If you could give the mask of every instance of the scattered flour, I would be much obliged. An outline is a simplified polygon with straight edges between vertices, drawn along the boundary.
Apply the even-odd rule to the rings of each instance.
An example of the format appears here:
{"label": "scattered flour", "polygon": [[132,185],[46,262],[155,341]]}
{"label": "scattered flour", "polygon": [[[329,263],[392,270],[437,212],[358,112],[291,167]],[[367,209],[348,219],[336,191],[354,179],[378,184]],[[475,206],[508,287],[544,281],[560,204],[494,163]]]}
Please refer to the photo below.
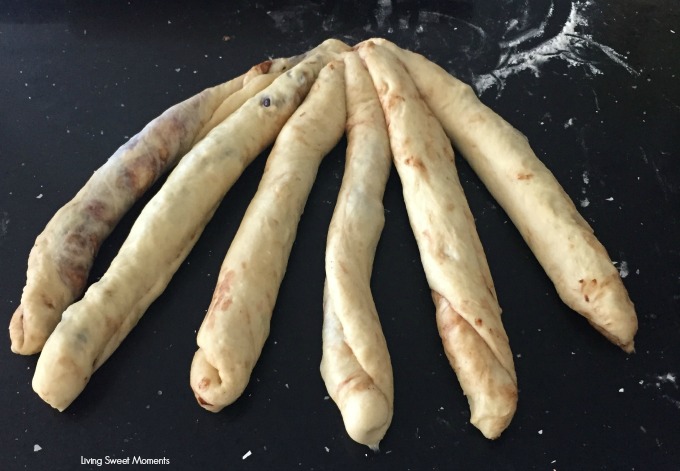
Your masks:
{"label": "scattered flour", "polygon": [[392,4],[391,0],[378,0],[378,5],[375,11],[375,16],[377,24],[379,28],[383,28],[385,24],[386,19],[391,15],[392,11]]}
{"label": "scattered flour", "polygon": [[[599,51],[632,74],[636,75],[639,73],[627,64],[624,56],[620,54],[610,47],[597,42],[585,31],[589,25],[588,20],[588,10],[595,3],[591,0],[577,0],[572,2],[570,13],[560,32],[555,36],[528,50],[523,50],[519,47],[527,41],[544,36],[547,23],[553,13],[553,8],[552,4],[543,22],[537,27],[509,41],[503,41],[499,43],[502,51],[497,68],[492,72],[475,76],[473,80],[473,85],[479,94],[495,86],[500,94],[505,85],[505,79],[524,71],[531,71],[536,77],[540,76],[540,68],[546,63],[554,59],[564,60],[570,67],[585,67],[587,71],[594,75],[602,73],[596,61],[589,59],[593,51]],[[513,28],[516,24],[510,21],[509,28]]]}
{"label": "scattered flour", "polygon": [[669,385],[674,389],[671,390],[676,392],[680,388],[677,383],[677,374],[672,372],[667,373],[658,375],[653,375],[651,381],[647,382],[644,380],[640,380],[639,383],[643,388],[648,389],[653,387],[662,394],[659,396],[680,410],[680,400],[670,395],[669,391]]}
{"label": "scattered flour", "polygon": [[5,211],[1,211],[0,214],[0,239],[6,236],[8,228],[10,221],[9,214]]}
{"label": "scattered flour", "polygon": [[274,25],[276,29],[283,33],[297,32],[303,30],[303,15],[311,9],[302,5],[290,6],[275,11],[271,10],[266,12],[269,17],[274,21]]}
{"label": "scattered flour", "polygon": [[[504,49],[515,47],[531,39],[541,37],[544,35],[546,27],[550,18],[551,18],[554,10],[554,4],[551,3],[549,10],[546,16],[538,27],[529,30],[519,36],[508,41],[500,41],[499,46]],[[508,29],[506,34],[516,27],[519,22],[515,18],[508,23]]]}
{"label": "scattered flour", "polygon": [[678,386],[676,382],[676,378],[677,378],[676,374],[670,372],[663,375],[659,375],[655,377],[659,382],[659,384],[664,384],[669,383],[673,385],[677,390]]}

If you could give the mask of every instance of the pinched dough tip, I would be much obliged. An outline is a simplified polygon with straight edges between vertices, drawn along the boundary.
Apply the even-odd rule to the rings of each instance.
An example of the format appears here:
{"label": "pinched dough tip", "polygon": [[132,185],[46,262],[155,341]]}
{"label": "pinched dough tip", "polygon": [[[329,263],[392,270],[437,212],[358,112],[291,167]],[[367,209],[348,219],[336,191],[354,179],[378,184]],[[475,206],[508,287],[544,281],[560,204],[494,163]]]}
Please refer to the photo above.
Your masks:
{"label": "pinched dough tip", "polygon": [[20,354],[25,354],[23,350],[24,348],[24,322],[23,307],[21,304],[13,314],[9,326],[9,332],[11,343],[11,348],[12,352]]}
{"label": "pinched dough tip", "polygon": [[390,425],[392,417],[392,411],[384,394],[373,385],[361,390],[355,390],[352,394],[348,394],[341,410],[344,423],[348,434],[354,441],[368,446],[375,451]]}
{"label": "pinched dough tip", "polygon": [[220,371],[211,363],[203,349],[199,348],[196,352],[192,362],[190,374],[190,384],[199,405],[210,412],[218,412],[235,401],[240,397],[248,383],[249,375],[245,370],[235,365],[228,373]]}

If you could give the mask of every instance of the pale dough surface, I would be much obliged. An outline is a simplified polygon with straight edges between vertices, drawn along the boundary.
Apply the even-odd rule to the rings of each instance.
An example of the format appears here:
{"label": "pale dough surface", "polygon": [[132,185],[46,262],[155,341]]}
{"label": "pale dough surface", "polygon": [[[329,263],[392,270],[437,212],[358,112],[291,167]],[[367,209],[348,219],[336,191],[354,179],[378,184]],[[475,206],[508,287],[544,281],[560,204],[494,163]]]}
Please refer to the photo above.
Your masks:
{"label": "pale dough surface", "polygon": [[61,318],[62,313],[84,290],[88,274],[99,246],[130,207],[160,176],[175,165],[190,148],[195,136],[209,121],[213,113],[227,97],[241,89],[244,75],[209,89],[167,110],[121,147],[91,177],[77,195],[57,212],[37,239],[29,255],[26,286],[23,291],[21,302],[10,323],[11,348],[16,353],[29,354],[38,353]]}
{"label": "pale dough surface", "polygon": [[342,136],[346,119],[344,88],[344,67],[342,61],[332,61],[321,71],[308,96],[283,127],[268,158],[262,179],[225,257],[211,304],[197,335],[198,348],[191,366],[190,383],[199,404],[207,410],[217,412],[240,397],[247,384],[269,333],[271,318],[281,282],[285,273],[289,255],[297,232],[297,226],[323,157],[336,145]]}
{"label": "pale dough surface", "polygon": [[536,156],[524,135],[479,101],[471,88],[422,56],[399,48],[390,42],[378,39],[377,42],[396,54],[405,65],[424,99],[442,124],[446,132],[494,197],[507,213],[554,284],[559,296],[568,306],[582,315],[600,332],[628,353],[634,351],[634,338],[638,325],[635,310],[616,268],[602,245],[554,176]]}
{"label": "pale dough surface", "polygon": [[59,410],[65,409],[84,388],[93,372],[106,360],[135,325],[151,303],[159,296],[191,249],[225,194],[247,165],[271,143],[308,92],[322,67],[334,56],[338,42],[331,42],[276,79],[271,85],[245,102],[240,108],[210,132],[181,160],[159,191],[147,204],[133,226],[128,237],[104,276],[90,287],[80,301],[70,306],[64,313],[61,321],[47,341],[37,364],[33,380],[33,389],[47,402]]}
{"label": "pale dough surface", "polygon": [[401,62],[386,49],[367,41],[358,50],[366,63],[381,101],[387,122],[394,161],[402,183],[407,212],[418,246],[426,277],[435,301],[437,326],[448,358],[468,399],[471,411],[471,421],[487,438],[496,438],[509,423],[516,409],[517,396],[516,377],[512,354],[501,318],[501,311],[496,298],[488,267],[468,204],[458,178],[451,144],[440,124],[426,105]]}
{"label": "pale dough surface", "polygon": [[375,251],[384,223],[383,195],[391,166],[391,151],[382,109],[370,77],[356,52],[345,54],[347,111],[347,150],[344,176],[328,232],[326,252],[326,279],[324,295],[323,351],[320,370],[330,396],[340,409],[346,429],[351,439],[376,449],[391,423],[394,397],[392,368],[388,350],[370,288],[370,282]]}
{"label": "pale dough surface", "polygon": [[23,291],[21,303],[11,319],[9,329],[12,350],[16,353],[31,354],[39,352],[60,319],[63,311],[84,291],[89,272],[100,245],[131,206],[163,174],[173,167],[193,145],[249,98],[268,85],[279,75],[304,59],[312,51],[293,57],[268,60],[252,67],[244,74],[220,85],[208,89],[172,107],[151,122],[117,151],[88,181],[75,197],[57,212],[37,239],[29,256],[26,285]]}

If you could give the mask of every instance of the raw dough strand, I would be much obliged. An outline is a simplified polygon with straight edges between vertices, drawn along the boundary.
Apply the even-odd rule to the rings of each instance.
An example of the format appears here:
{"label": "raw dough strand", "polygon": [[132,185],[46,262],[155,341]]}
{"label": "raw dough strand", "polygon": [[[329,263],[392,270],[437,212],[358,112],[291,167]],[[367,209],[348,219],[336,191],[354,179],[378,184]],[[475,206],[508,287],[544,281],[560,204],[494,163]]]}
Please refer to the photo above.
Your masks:
{"label": "raw dough strand", "polygon": [[191,364],[190,383],[199,404],[209,411],[216,412],[235,401],[244,391],[269,333],[271,317],[297,231],[297,226],[323,157],[335,146],[342,136],[346,119],[344,68],[342,61],[335,61],[328,64],[320,73],[308,96],[282,129],[268,158],[262,179],[224,259],[211,303],[197,336],[198,349]]}
{"label": "raw dough strand", "polygon": [[88,289],[83,298],[69,307],[47,342],[38,361],[33,379],[33,389],[48,403],[59,410],[64,410],[83,390],[92,374],[113,352],[136,324],[148,307],[162,292],[191,249],[222,199],[247,165],[271,143],[308,92],[322,67],[347,46],[337,41],[326,41],[315,53],[275,80],[270,86],[247,101],[234,113],[216,127],[182,159],[155,196],[151,199],[135,222],[126,241],[102,278]]}
{"label": "raw dough strand", "polygon": [[[249,72],[221,85],[207,89],[195,96],[172,107],[145,126],[143,130],[118,149],[90,178],[77,195],[57,212],[37,239],[29,255],[26,283],[20,304],[11,319],[9,328],[12,352],[23,354],[38,353],[61,318],[62,313],[84,290],[93,261],[102,243],[131,206],[144,194],[159,177],[170,169],[192,146],[198,132],[206,134],[216,123],[210,117],[227,102],[234,103],[233,94],[241,90],[245,76],[254,78],[271,69],[278,75],[278,70],[286,67],[287,59],[255,65]],[[224,107],[221,112],[223,120],[228,112]]]}
{"label": "raw dough strand", "polygon": [[388,350],[370,288],[373,260],[385,219],[382,200],[391,165],[391,151],[382,109],[369,74],[355,51],[344,56],[348,120],[346,125],[347,143],[345,170],[341,187],[328,232],[326,251],[326,279],[323,304],[324,318],[322,333],[323,349],[320,371],[330,396],[339,407],[347,432],[353,440],[377,450],[391,422],[394,397],[392,367]]}
{"label": "raw dough strand", "polygon": [[517,387],[512,354],[501,318],[501,310],[487,275],[486,258],[476,250],[482,245],[474,240],[477,236],[473,218],[457,175],[451,144],[440,124],[427,107],[404,67],[393,54],[369,41],[357,48],[369,70],[385,113],[394,161],[402,183],[408,217],[416,239],[424,269],[436,308],[436,320],[445,351],[469,403],[472,423],[488,438],[497,438],[508,425],[516,411]]}
{"label": "raw dough strand", "polygon": [[634,339],[638,325],[635,310],[619,274],[603,246],[554,176],[533,152],[525,136],[494,112],[479,101],[471,87],[455,78],[423,56],[404,50],[385,40],[376,40],[397,55],[407,68],[423,98],[442,124],[447,134],[513,222],[553,283],[563,302],[586,318],[590,324],[612,342],[629,353],[634,351]]}

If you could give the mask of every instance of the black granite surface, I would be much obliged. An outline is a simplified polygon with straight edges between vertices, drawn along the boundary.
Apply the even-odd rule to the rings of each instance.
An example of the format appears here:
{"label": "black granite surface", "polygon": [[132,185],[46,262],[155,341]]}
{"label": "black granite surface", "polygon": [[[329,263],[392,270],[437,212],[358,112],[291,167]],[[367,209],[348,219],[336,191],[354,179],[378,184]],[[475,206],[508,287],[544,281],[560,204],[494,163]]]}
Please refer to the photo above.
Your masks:
{"label": "black granite surface", "polygon": [[[377,35],[418,51],[476,87],[482,100],[528,136],[536,153],[556,175],[610,253],[637,308],[639,323],[635,354],[625,355],[564,305],[510,221],[462,159],[457,164],[492,271],[516,363],[520,391],[517,415],[500,439],[488,442],[469,422],[468,406],[443,352],[434,321],[434,309],[407,218],[396,171],[392,171],[385,196],[386,224],[376,257],[372,287],[392,359],[395,381],[395,415],[378,454],[350,440],[320,377],[324,240],[343,172],[344,142],[325,158],[307,204],[273,317],[270,335],[244,396],[217,415],[198,407],[187,382],[197,330],[208,306],[220,264],[264,168],[264,155],[254,162],[230,191],[195,248],[169,286],[70,408],[59,414],[34,395],[30,383],[37,358],[11,354],[8,335],[0,336],[0,470],[97,469],[80,463],[87,458],[167,458],[169,469],[565,470],[584,469],[671,470],[680,467],[680,91],[680,9],[674,1],[538,1],[220,2],[134,1],[123,2],[0,2],[0,311],[6,324],[19,303],[29,250],[49,219],[117,148],[163,110],[205,88],[232,78],[266,57],[298,54],[331,36],[352,43]],[[143,198],[103,245],[92,273],[93,281],[104,272],[148,197]]]}

